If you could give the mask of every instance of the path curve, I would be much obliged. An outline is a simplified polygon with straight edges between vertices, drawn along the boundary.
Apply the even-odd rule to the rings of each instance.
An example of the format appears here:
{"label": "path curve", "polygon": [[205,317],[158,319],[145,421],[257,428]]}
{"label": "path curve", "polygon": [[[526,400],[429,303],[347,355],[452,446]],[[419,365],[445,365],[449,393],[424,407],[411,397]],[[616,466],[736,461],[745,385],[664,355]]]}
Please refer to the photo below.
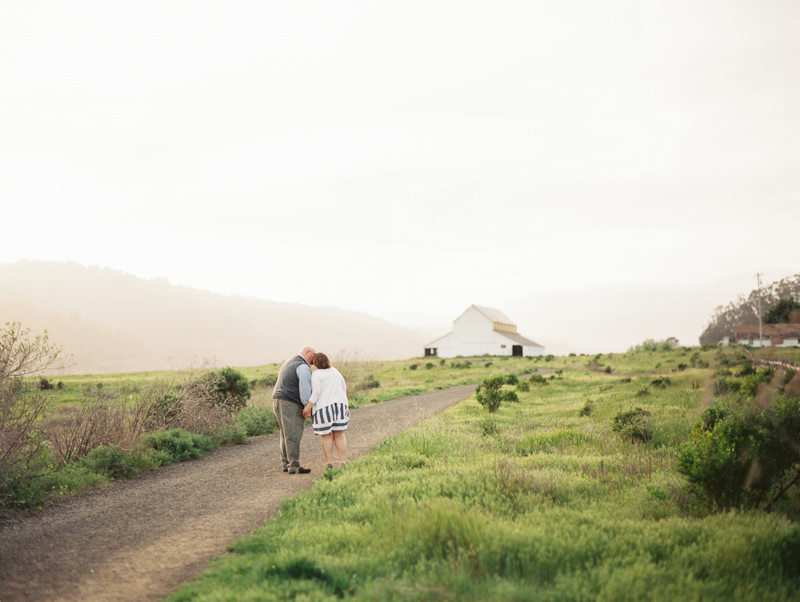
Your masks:
{"label": "path curve", "polygon": [[[132,479],[57,500],[40,511],[21,513],[0,521],[0,602],[35,601],[130,602],[162,600],[174,589],[202,572],[212,558],[222,555],[233,541],[240,539],[278,512],[282,501],[311,487],[313,481],[321,476],[325,465],[319,441],[308,428],[303,439],[301,461],[313,469],[310,475],[287,475],[280,470],[277,434],[259,437],[244,445],[220,448],[197,460],[168,466]],[[364,454],[377,444],[473,395],[475,384],[429,392],[352,410],[350,426],[347,432],[350,460]]]}

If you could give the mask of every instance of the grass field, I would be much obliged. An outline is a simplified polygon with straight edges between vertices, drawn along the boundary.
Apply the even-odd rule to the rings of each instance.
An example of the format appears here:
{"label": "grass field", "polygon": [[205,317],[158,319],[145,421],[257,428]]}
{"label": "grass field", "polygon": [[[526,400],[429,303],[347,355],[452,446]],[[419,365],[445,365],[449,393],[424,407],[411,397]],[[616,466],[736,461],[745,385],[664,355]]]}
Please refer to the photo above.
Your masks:
{"label": "grass field", "polygon": [[[278,517],[232,548],[232,554],[216,561],[211,571],[172,596],[169,600],[554,600],[721,600],[786,601],[800,599],[800,501],[795,494],[771,514],[736,511],[721,513],[690,493],[677,469],[676,452],[686,441],[710,399],[706,384],[715,365],[729,360],[716,350],[681,349],[666,351],[554,358],[550,361],[482,359],[492,366],[449,367],[450,362],[427,369],[423,360],[357,367],[360,373],[397,388],[439,386],[469,369],[471,378],[502,372],[519,374],[546,367],[545,379],[518,393],[520,403],[506,403],[490,414],[472,399],[382,445],[343,470],[329,471],[309,492],[289,500]],[[652,438],[645,444],[622,438],[612,427],[614,415],[637,406],[652,413]]]}

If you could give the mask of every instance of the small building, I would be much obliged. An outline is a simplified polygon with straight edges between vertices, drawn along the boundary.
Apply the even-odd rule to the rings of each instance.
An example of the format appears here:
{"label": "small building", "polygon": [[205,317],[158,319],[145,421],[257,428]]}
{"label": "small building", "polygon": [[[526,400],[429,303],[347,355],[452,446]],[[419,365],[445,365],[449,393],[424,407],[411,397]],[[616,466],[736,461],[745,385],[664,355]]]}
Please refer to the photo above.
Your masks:
{"label": "small building", "polygon": [[497,356],[531,356],[544,355],[545,347],[519,334],[516,325],[500,310],[473,305],[453,321],[453,332],[439,338],[425,346],[425,356],[446,358],[488,355]]}
{"label": "small building", "polygon": [[789,347],[800,346],[800,324],[790,323],[783,323],[781,324],[763,324],[760,328],[758,324],[738,325],[735,328],[735,332],[733,337],[728,339],[725,343],[739,344],[759,347],[762,346],[762,340],[764,347],[770,346],[775,347]]}

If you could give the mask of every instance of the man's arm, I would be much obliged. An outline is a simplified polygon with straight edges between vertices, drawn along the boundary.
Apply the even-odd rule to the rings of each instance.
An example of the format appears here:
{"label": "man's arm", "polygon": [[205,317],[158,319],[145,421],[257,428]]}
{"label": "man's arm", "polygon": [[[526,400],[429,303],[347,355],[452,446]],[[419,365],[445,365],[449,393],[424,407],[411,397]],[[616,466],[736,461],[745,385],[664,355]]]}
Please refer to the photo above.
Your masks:
{"label": "man's arm", "polygon": [[312,374],[310,367],[306,364],[302,364],[297,367],[296,371],[299,381],[299,390],[301,401],[304,406],[308,403],[312,392],[311,380]]}

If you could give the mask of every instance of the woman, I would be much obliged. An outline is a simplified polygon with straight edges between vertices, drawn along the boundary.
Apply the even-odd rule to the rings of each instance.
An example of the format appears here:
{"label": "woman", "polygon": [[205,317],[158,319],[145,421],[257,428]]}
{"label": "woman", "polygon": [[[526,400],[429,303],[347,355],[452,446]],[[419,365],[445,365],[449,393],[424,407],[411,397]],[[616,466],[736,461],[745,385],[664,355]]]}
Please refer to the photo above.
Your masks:
{"label": "woman", "polygon": [[328,356],[323,353],[317,353],[313,361],[314,366],[318,369],[312,374],[311,384],[312,388],[311,396],[303,412],[305,418],[313,415],[312,424],[315,435],[321,436],[322,448],[328,468],[332,468],[332,454],[334,445],[342,467],[346,465],[347,444],[345,433],[349,420],[349,411],[346,386],[345,380],[339,371],[331,366]]}

